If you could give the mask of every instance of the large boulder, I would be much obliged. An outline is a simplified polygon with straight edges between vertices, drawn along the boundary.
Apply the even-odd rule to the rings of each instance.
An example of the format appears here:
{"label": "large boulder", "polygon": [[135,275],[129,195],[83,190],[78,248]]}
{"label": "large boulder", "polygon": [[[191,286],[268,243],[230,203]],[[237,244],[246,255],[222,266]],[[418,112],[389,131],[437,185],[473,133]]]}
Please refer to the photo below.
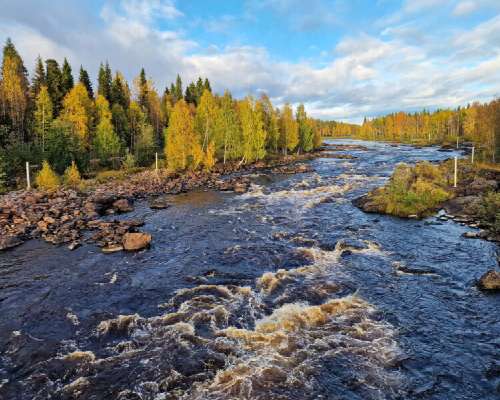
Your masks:
{"label": "large boulder", "polygon": [[462,197],[458,197],[447,201],[443,206],[447,213],[453,215],[467,215],[471,216],[475,215],[478,208],[481,202],[480,196],[464,196]]}
{"label": "large boulder", "polygon": [[370,194],[367,194],[352,200],[353,205],[368,213],[383,213],[384,211],[379,204],[373,202],[370,196]]}
{"label": "large boulder", "polygon": [[149,247],[152,239],[151,235],[147,233],[126,233],[123,237],[123,248],[128,251],[137,251]]}
{"label": "large boulder", "polygon": [[490,270],[481,276],[477,284],[479,288],[483,290],[500,291],[500,272],[494,270]]}
{"label": "large boulder", "polygon": [[479,195],[486,192],[491,191],[495,191],[497,188],[497,184],[496,180],[489,180],[482,177],[476,177],[465,189],[467,195]]}

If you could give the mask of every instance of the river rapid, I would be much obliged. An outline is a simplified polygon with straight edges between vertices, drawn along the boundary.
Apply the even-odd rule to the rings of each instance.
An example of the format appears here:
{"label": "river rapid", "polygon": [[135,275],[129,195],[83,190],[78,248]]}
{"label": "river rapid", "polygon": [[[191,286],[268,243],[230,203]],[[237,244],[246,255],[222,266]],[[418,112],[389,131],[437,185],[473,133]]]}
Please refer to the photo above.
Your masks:
{"label": "river rapid", "polygon": [[152,249],[138,253],[104,254],[89,244],[72,251],[34,240],[0,255],[0,399],[118,399],[122,400],[201,399],[444,399],[498,399],[500,395],[500,296],[478,292],[473,280],[497,265],[497,245],[486,241],[466,239],[460,236],[471,228],[432,217],[420,222],[361,212],[350,201],[386,181],[397,162],[438,161],[454,155],[436,149],[344,140],[330,143],[365,145],[369,150],[350,150],[336,153],[354,155],[355,159],[319,158],[309,162],[315,171],[293,175],[253,174],[251,190],[243,195],[205,191],[172,196],[172,208],[152,212],[145,203],[136,203],[135,211],[118,218],[145,218],[144,230],[154,235]]}

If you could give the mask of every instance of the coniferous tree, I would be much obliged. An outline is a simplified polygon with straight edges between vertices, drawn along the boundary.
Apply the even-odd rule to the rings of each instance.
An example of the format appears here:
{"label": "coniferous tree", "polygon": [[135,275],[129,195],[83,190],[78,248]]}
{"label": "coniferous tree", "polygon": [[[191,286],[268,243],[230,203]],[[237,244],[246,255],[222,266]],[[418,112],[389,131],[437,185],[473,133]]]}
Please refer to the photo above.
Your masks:
{"label": "coniferous tree", "polygon": [[58,116],[62,107],[63,96],[62,79],[62,74],[58,64],[56,60],[52,59],[48,59],[46,62],[46,82],[48,90],[53,105],[54,115]]}
{"label": "coniferous tree", "polygon": [[176,102],[182,99],[183,99],[183,94],[182,81],[180,75],[177,75],[175,86],[172,86],[173,92],[172,91],[174,98],[174,102]]}
{"label": "coniferous tree", "polygon": [[66,58],[64,58],[64,59],[61,76],[61,86],[63,98],[74,86],[74,81],[72,73],[72,70],[70,65]]}
{"label": "coniferous tree", "polygon": [[118,103],[114,103],[111,108],[112,120],[113,125],[116,133],[125,147],[130,148],[130,137],[129,124],[126,112],[122,105]]}
{"label": "coniferous tree", "polygon": [[83,84],[85,87],[87,91],[89,98],[93,99],[94,95],[92,86],[88,72],[81,66],[80,68],[79,77],[79,83]]}
{"label": "coniferous tree", "polygon": [[112,82],[111,93],[111,104],[119,104],[124,110],[128,109],[130,102],[130,91],[127,83],[125,79],[121,73],[117,71],[114,78]]}
{"label": "coniferous tree", "polygon": [[212,92],[212,89],[209,81],[208,78],[205,78],[203,86],[204,86],[204,90],[208,90],[208,91]]}
{"label": "coniferous tree", "polygon": [[36,99],[42,86],[46,84],[46,79],[45,68],[42,60],[40,56],[38,56],[36,62],[35,70],[33,76],[31,87],[31,94],[33,99]]}
{"label": "coniferous tree", "polygon": [[140,106],[142,107],[143,111],[147,113],[148,107],[148,83],[144,68],[142,68],[139,75],[137,82],[138,100]]}
{"label": "coniferous tree", "polygon": [[104,66],[101,62],[99,69],[98,78],[98,95],[102,95],[108,102],[111,100],[111,94],[112,76],[108,61],[106,63]]}

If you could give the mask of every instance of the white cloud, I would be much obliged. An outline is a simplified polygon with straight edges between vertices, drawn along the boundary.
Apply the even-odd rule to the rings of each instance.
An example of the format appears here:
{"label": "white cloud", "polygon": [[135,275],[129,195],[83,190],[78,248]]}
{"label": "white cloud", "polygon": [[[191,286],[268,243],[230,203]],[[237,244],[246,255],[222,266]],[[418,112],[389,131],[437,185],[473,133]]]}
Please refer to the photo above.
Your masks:
{"label": "white cloud", "polygon": [[479,4],[475,1],[469,0],[467,1],[462,1],[458,3],[455,7],[453,11],[453,15],[458,16],[462,16],[470,14],[474,12],[478,9]]}
{"label": "white cloud", "polygon": [[[173,1],[149,1],[125,0],[120,3],[108,1],[101,11],[99,21],[79,11],[66,15],[64,27],[60,25],[61,17],[57,3],[43,8],[32,6],[40,11],[34,19],[10,5],[0,17],[0,41],[11,36],[31,71],[36,55],[60,60],[66,55],[75,69],[82,63],[94,77],[100,61],[109,60],[111,68],[120,68],[128,79],[132,79],[144,65],[147,74],[153,77],[159,90],[175,79],[176,74],[180,73],[185,82],[206,75],[219,93],[228,88],[237,96],[267,92],[277,104],[304,102],[311,116],[358,121],[365,117],[401,109],[412,110],[421,108],[455,106],[475,100],[486,100],[500,91],[500,16],[495,16],[469,30],[439,31],[426,30],[415,18],[385,27],[381,33],[355,33],[341,39],[331,52],[321,47],[321,59],[293,62],[274,57],[266,48],[253,45],[207,46],[203,47],[181,29],[184,18]],[[426,0],[417,6],[406,1],[404,12],[414,14],[445,0]],[[284,7],[288,4],[278,0],[277,6]],[[228,17],[226,22],[231,23],[233,17]]]}

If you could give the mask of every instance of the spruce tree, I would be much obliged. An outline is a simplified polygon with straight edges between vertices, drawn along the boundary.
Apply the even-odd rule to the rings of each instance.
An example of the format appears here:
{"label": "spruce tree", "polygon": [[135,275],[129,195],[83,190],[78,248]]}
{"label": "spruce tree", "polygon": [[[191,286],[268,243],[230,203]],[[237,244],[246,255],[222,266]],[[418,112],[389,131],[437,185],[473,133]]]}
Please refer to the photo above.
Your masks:
{"label": "spruce tree", "polygon": [[196,98],[196,104],[199,104],[200,99],[203,94],[204,88],[204,86],[203,81],[201,77],[199,77],[196,84],[195,96]]}
{"label": "spruce tree", "polygon": [[204,84],[203,87],[204,85],[204,90],[208,90],[208,91],[212,92],[212,89],[209,81],[208,78],[205,78]]}
{"label": "spruce tree", "polygon": [[148,108],[148,84],[146,74],[144,68],[142,68],[139,75],[138,82],[138,87],[139,97],[138,95],[139,104],[143,109],[143,111],[147,112]]}
{"label": "spruce tree", "polygon": [[119,104],[124,110],[128,109],[130,102],[130,91],[127,83],[125,79],[121,73],[117,71],[113,80],[111,90],[111,104]]}
{"label": "spruce tree", "polygon": [[92,85],[89,76],[88,72],[81,67],[80,66],[79,79],[79,83],[83,84],[87,90],[88,96],[93,100],[94,96]]}
{"label": "spruce tree", "polygon": [[45,70],[42,59],[38,55],[36,62],[35,70],[34,73],[31,86],[31,90],[32,98],[36,99],[42,86],[46,84],[46,77]]}
{"label": "spruce tree", "polygon": [[74,84],[74,78],[73,80],[72,70],[70,65],[66,58],[64,58],[64,59],[61,76],[61,86],[63,97],[73,88]]}
{"label": "spruce tree", "polygon": [[174,97],[175,101],[179,101],[179,100],[183,99],[183,94],[182,81],[180,75],[177,75],[176,81],[173,94],[174,94]]}
{"label": "spruce tree", "polygon": [[110,67],[107,61],[105,65],[101,63],[99,68],[98,79],[98,95],[101,95],[109,102],[111,98],[111,91],[112,79]]}
{"label": "spruce tree", "polygon": [[48,59],[46,62],[46,81],[48,90],[52,103],[55,116],[58,116],[60,111],[62,107],[63,96],[62,81],[62,74],[58,64],[56,60],[52,59]]}

